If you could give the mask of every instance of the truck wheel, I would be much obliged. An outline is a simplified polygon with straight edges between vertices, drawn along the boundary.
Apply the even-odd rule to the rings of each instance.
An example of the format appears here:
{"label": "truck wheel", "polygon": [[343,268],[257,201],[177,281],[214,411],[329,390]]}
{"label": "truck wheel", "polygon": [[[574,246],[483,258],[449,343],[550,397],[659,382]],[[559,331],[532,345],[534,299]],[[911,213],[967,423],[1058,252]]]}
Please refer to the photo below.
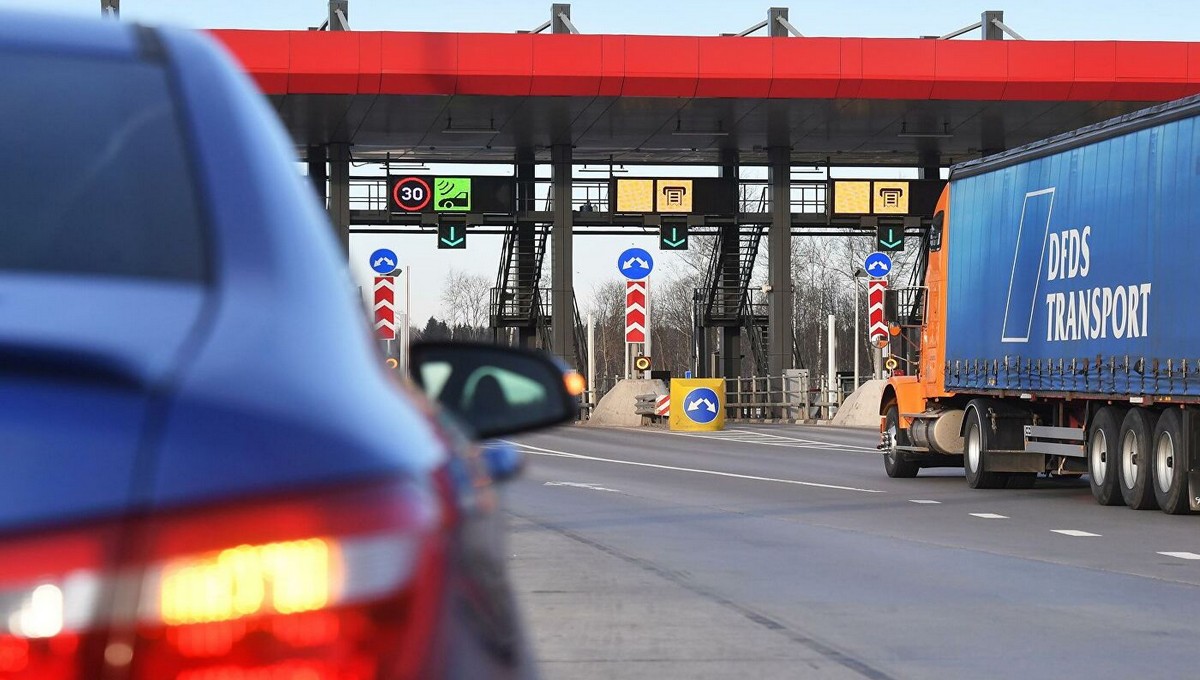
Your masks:
{"label": "truck wheel", "polygon": [[1120,440],[1120,427],[1125,414],[1123,409],[1107,405],[1098,411],[1089,430],[1087,440],[1087,457],[1091,491],[1097,503],[1103,506],[1113,506],[1125,504],[1119,485],[1120,467],[1120,457],[1117,444]]}
{"label": "truck wheel", "polygon": [[1128,411],[1123,421],[1120,434],[1120,490],[1126,505],[1137,510],[1153,509],[1157,507],[1153,485],[1153,435],[1157,415],[1147,409],[1141,408],[1133,408]]}
{"label": "truck wheel", "polygon": [[889,432],[890,447],[884,454],[885,471],[890,478],[911,478],[916,477],[920,468],[919,464],[903,459],[904,453],[895,447],[909,445],[907,434],[900,429],[898,407],[895,403],[888,407],[885,417],[885,430]]}
{"label": "truck wheel", "polygon": [[971,408],[969,412],[968,421],[964,443],[964,467],[969,488],[980,489],[1004,488],[1010,476],[1006,473],[985,471],[986,466],[988,442],[987,429],[982,417],[978,408]]}
{"label": "truck wheel", "polygon": [[1152,475],[1155,500],[1163,512],[1170,514],[1186,514],[1190,512],[1188,493],[1188,468],[1187,451],[1184,445],[1181,414],[1178,409],[1171,408],[1162,413],[1154,430],[1153,443]]}

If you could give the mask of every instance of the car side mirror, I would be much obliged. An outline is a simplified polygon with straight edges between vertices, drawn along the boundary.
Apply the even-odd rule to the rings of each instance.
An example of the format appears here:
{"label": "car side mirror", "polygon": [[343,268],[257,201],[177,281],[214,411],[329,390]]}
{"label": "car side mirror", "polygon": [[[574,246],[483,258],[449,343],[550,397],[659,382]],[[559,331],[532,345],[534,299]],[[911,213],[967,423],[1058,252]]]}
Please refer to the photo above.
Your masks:
{"label": "car side mirror", "polygon": [[431,342],[414,344],[410,349],[411,376],[429,398],[438,402],[472,429],[478,440],[525,432],[575,420],[578,415],[578,398],[583,390],[583,379],[577,374],[542,352],[480,343]]}

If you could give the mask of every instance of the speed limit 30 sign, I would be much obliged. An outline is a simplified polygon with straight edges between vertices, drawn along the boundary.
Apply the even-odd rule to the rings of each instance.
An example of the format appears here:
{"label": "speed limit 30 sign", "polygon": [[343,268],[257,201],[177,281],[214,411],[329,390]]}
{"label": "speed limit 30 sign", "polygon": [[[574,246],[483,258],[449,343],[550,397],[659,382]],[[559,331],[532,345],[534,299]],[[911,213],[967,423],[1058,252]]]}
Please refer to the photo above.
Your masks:
{"label": "speed limit 30 sign", "polygon": [[407,212],[420,212],[428,207],[433,195],[429,183],[422,177],[411,176],[399,178],[393,186],[391,196],[396,209]]}

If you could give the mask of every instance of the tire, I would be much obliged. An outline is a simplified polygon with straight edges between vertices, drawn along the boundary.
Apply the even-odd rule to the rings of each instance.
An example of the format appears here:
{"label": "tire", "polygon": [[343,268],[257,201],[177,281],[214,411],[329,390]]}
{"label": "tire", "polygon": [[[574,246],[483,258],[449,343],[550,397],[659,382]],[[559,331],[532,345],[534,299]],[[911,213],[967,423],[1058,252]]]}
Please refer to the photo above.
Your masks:
{"label": "tire", "polygon": [[1152,456],[1153,448],[1152,444],[1157,415],[1145,408],[1133,408],[1128,411],[1121,426],[1119,443],[1120,463],[1119,487],[1125,504],[1132,509],[1141,510],[1156,509],[1157,505],[1154,490]]}
{"label": "tire", "polygon": [[1152,442],[1152,463],[1151,468],[1155,501],[1162,511],[1168,514],[1190,514],[1187,451],[1184,445],[1181,411],[1176,408],[1169,408],[1161,414],[1155,427]]}
{"label": "tire", "polygon": [[1125,502],[1120,489],[1120,459],[1119,448],[1121,425],[1125,415],[1125,410],[1114,406],[1107,406],[1100,409],[1093,420],[1087,434],[1087,442],[1086,446],[1090,486],[1093,496],[1097,503],[1103,506],[1114,506],[1121,505]]}
{"label": "tire", "polygon": [[1004,488],[1010,479],[1008,473],[986,471],[986,467],[988,443],[988,430],[978,408],[970,408],[964,442],[964,468],[968,485],[972,489],[987,489]]}
{"label": "tire", "polygon": [[898,451],[895,446],[905,446],[909,445],[907,434],[899,428],[899,418],[898,407],[895,403],[888,407],[885,417],[885,429],[891,432],[890,440],[893,447],[884,453],[885,470],[889,478],[911,478],[916,477],[920,468],[919,464],[903,459],[904,452]]}

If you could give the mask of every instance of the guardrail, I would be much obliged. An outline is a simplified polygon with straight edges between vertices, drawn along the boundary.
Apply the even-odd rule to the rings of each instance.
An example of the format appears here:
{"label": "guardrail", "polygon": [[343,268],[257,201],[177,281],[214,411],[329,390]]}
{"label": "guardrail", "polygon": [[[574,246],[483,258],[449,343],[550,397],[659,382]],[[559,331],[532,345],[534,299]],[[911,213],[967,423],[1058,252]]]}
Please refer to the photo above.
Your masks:
{"label": "guardrail", "polygon": [[[781,376],[751,376],[726,379],[725,404],[727,421],[807,421],[826,420],[832,417],[839,405],[842,393],[832,402],[823,382],[810,382],[807,372],[801,371]],[[621,377],[614,376],[599,379],[603,384],[588,390],[581,398],[581,420],[587,420],[599,399]],[[647,393],[635,396],[634,412],[656,423],[661,416],[656,415],[657,398],[662,394]]]}

